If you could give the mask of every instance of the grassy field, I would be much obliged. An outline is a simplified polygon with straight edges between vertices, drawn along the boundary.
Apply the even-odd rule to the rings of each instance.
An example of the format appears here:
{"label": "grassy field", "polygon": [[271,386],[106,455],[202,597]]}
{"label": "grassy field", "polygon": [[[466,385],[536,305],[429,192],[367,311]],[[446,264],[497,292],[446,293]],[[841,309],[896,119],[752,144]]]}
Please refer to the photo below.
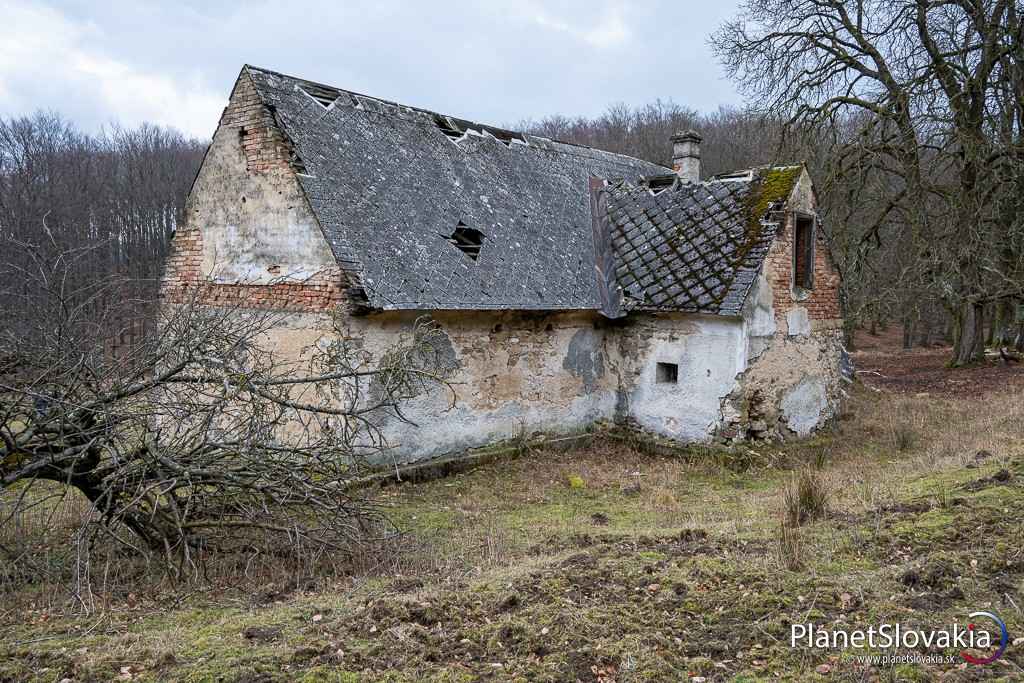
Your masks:
{"label": "grassy field", "polygon": [[[859,387],[833,430],[801,444],[760,444],[727,452],[701,448],[669,455],[603,436],[570,453],[536,450],[445,479],[386,487],[372,492],[407,532],[397,547],[367,555],[360,570],[346,577],[263,584],[219,578],[199,587],[110,590],[87,610],[56,590],[24,589],[0,606],[0,680],[363,681],[628,681],[805,679],[810,680],[1024,680],[1024,640],[1011,645],[1000,661],[984,666],[951,663],[869,666],[856,660],[865,650],[820,650],[789,646],[791,623],[861,629],[887,622],[925,629],[966,622],[969,611],[993,610],[1007,622],[1012,640],[1024,634],[1024,398],[1018,389],[969,399],[883,392]],[[825,499],[825,513],[798,526],[780,524],[793,507],[794,481],[802,477]]]}

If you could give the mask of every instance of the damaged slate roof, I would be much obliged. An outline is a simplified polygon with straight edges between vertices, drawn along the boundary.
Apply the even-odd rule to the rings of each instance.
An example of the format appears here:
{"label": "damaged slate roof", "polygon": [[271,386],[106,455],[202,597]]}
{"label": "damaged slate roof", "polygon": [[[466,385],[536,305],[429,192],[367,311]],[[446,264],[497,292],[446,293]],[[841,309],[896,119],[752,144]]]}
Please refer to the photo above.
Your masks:
{"label": "damaged slate roof", "polygon": [[[624,156],[526,135],[514,134],[248,67],[257,90],[274,112],[306,172],[298,177],[341,268],[358,273],[370,304],[373,308],[484,309],[592,309],[597,307],[588,178],[636,178],[644,174],[665,173],[664,167]],[[475,260],[448,242],[459,224],[482,233],[482,245]],[[444,129],[468,131],[454,140]],[[333,103],[325,107],[314,95]]]}
{"label": "damaged slate roof", "polygon": [[592,215],[590,179],[606,179],[603,224],[610,233],[617,282],[611,286],[625,310],[678,310],[737,315],[771,239],[768,231],[751,234],[747,198],[757,180],[675,185],[654,195],[644,178],[665,177],[670,169],[626,156],[478,124],[247,66],[246,71],[293,147],[298,178],[338,263],[364,293],[368,307],[376,309],[477,309],[606,310],[596,267],[600,242]]}
{"label": "damaged slate roof", "polygon": [[775,234],[774,226],[755,219],[751,209],[757,182],[751,177],[744,180],[714,180],[702,183],[678,183],[655,194],[648,186],[621,181],[608,186],[607,208],[618,283],[622,291],[622,309],[629,310],[702,312],[725,315],[738,315]]}

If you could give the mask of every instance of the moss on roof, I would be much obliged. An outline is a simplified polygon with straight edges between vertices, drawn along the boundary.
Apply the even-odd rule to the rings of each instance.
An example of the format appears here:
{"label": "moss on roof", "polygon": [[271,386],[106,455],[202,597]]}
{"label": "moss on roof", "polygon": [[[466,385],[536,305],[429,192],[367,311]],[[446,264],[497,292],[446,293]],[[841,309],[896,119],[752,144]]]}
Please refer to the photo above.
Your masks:
{"label": "moss on roof", "polygon": [[765,218],[774,203],[787,200],[800,176],[805,166],[801,165],[777,167],[768,167],[757,171],[758,187],[752,195],[751,216],[753,222],[759,229],[761,220]]}

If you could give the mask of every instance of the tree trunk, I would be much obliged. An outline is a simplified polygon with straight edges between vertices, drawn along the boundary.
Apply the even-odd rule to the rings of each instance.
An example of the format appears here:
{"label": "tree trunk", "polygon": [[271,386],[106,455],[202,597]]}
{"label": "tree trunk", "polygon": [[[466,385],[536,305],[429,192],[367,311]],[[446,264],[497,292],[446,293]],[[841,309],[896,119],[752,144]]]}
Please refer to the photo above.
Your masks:
{"label": "tree trunk", "polygon": [[915,327],[913,318],[906,317],[903,322],[903,337],[902,346],[903,350],[911,350],[913,346],[914,331]]}
{"label": "tree trunk", "polygon": [[851,352],[855,350],[855,334],[857,328],[852,321],[848,319],[844,319],[843,324],[844,345],[847,351]]}
{"label": "tree trunk", "polygon": [[933,321],[929,318],[927,318],[922,321],[922,327],[918,342],[919,346],[926,348],[931,346],[934,326]]}
{"label": "tree trunk", "polygon": [[991,344],[996,347],[1000,347],[1010,344],[1012,340],[1012,324],[1014,317],[1014,310],[1013,301],[1009,299],[1004,299],[997,302],[995,309],[995,313],[992,325],[993,331]]}
{"label": "tree trunk", "polygon": [[968,302],[962,306],[958,316],[958,333],[954,347],[954,355],[951,364],[956,367],[968,365],[982,360],[984,356],[984,305]]}

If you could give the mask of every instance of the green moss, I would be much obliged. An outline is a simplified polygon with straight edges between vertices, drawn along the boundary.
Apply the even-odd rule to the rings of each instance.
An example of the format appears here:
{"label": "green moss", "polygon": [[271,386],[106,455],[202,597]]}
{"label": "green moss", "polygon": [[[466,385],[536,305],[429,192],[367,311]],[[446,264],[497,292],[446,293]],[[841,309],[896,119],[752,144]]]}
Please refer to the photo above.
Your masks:
{"label": "green moss", "polygon": [[797,166],[773,167],[761,170],[758,174],[758,188],[753,194],[751,208],[752,229],[756,235],[760,235],[760,222],[767,214],[771,206],[777,202],[785,201],[791,193],[803,170],[802,164]]}

